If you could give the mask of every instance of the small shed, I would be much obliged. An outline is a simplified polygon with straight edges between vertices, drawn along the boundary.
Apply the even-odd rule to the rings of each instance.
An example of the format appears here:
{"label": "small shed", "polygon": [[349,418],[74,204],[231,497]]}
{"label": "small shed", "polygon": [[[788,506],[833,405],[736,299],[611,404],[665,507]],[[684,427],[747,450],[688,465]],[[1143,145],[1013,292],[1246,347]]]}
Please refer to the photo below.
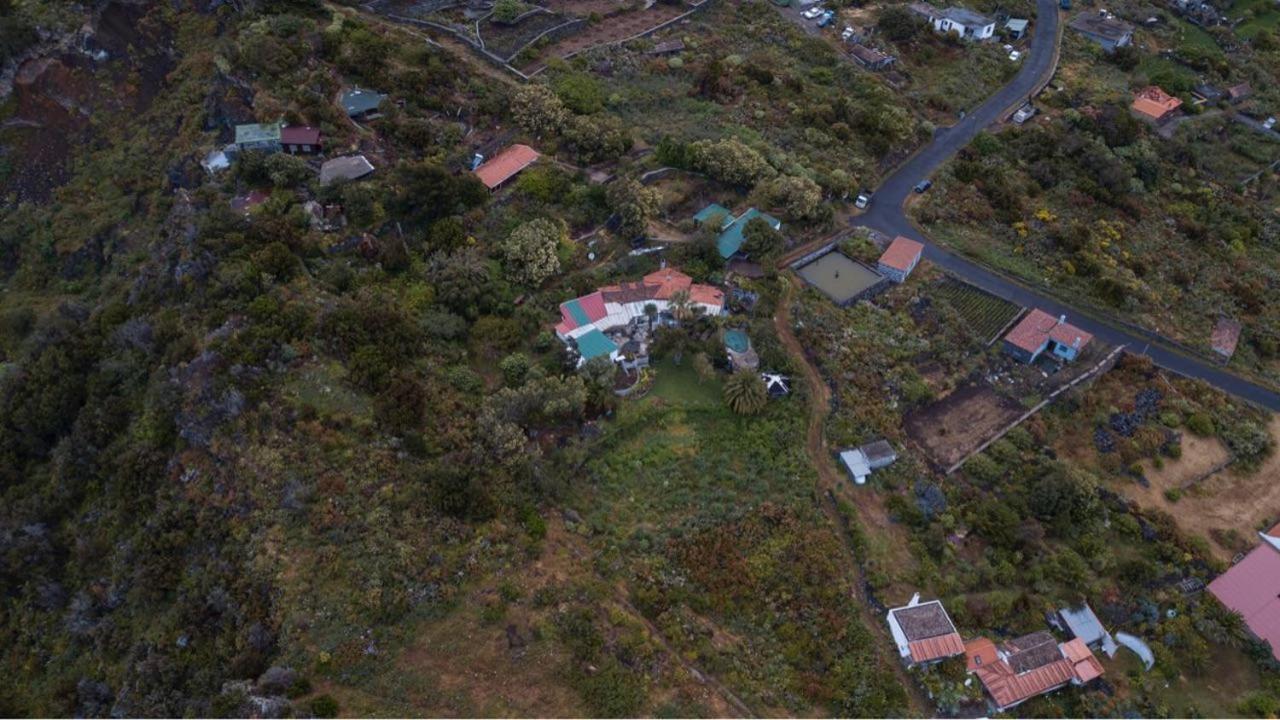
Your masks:
{"label": "small shed", "polygon": [[1028,28],[1029,20],[1022,18],[1009,18],[1006,22],[1004,27],[1012,38],[1016,40],[1020,40],[1026,35]]}
{"label": "small shed", "polygon": [[868,459],[861,449],[856,448],[847,450],[841,452],[839,456],[842,463],[845,467],[850,476],[855,483],[860,485],[865,484],[867,476],[871,473],[870,463]]}
{"label": "small shed", "polygon": [[865,444],[859,448],[867,459],[869,465],[872,470],[884,468],[894,463],[899,456],[887,440],[881,439]]}
{"label": "small shed", "polygon": [[1230,318],[1222,317],[1217,322],[1212,332],[1211,343],[1213,350],[1225,360],[1228,360],[1234,355],[1242,329],[1240,322]]}
{"label": "small shed", "polygon": [[1059,609],[1056,616],[1066,631],[1089,646],[1099,648],[1109,657],[1113,657],[1118,649],[1118,645],[1112,635],[1107,631],[1089,605],[1085,603],[1078,607],[1070,607]]}
{"label": "small shed", "polygon": [[1227,98],[1231,103],[1237,103],[1245,100],[1252,96],[1252,90],[1249,83],[1245,82],[1228,88],[1226,92]]}
{"label": "small shed", "polygon": [[284,151],[293,154],[313,154],[321,151],[321,131],[317,128],[306,126],[283,127],[280,132],[280,143]]}
{"label": "small shed", "polygon": [[903,236],[897,236],[892,242],[879,259],[877,269],[880,273],[895,283],[903,283],[921,260],[924,247],[922,243],[910,239]]}
{"label": "small shed", "polygon": [[365,177],[373,172],[374,168],[364,155],[337,157],[322,164],[320,171],[320,185],[328,185],[334,182],[355,180]]}
{"label": "small shed", "polygon": [[354,119],[371,119],[377,115],[378,109],[386,95],[370,90],[359,88],[353,88],[344,92],[340,96],[339,101],[347,115]]}
{"label": "small shed", "polygon": [[678,53],[686,49],[685,43],[680,39],[676,39],[657,43],[648,54],[658,56]]}

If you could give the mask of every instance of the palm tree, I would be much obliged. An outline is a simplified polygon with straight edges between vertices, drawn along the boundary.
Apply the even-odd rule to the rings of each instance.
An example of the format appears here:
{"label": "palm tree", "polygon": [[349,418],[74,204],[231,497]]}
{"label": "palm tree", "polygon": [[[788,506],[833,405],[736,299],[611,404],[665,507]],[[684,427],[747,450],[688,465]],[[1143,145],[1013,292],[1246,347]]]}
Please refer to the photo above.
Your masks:
{"label": "palm tree", "polygon": [[687,290],[678,290],[672,294],[669,300],[669,305],[673,315],[677,320],[682,321],[686,320],[689,316],[691,312],[691,306],[690,295]]}
{"label": "palm tree", "polygon": [[730,408],[738,414],[749,415],[755,414],[761,411],[767,402],[767,392],[764,382],[756,372],[748,370],[743,370],[733,373],[726,382],[723,390],[725,399]]}
{"label": "palm tree", "polygon": [[658,310],[657,305],[651,302],[644,305],[643,311],[648,321],[648,327],[650,332],[652,332],[654,318],[658,315]]}

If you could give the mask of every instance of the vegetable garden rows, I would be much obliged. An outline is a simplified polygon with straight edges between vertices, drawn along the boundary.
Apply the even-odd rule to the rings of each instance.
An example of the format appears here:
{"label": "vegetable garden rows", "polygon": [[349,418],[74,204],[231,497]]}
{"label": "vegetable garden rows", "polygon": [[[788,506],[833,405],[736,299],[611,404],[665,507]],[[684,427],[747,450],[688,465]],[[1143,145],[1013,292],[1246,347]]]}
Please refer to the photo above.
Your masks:
{"label": "vegetable garden rows", "polygon": [[951,305],[965,322],[974,336],[985,342],[989,341],[1012,320],[1020,310],[1019,306],[962,282],[951,280],[947,280],[940,284],[937,294]]}

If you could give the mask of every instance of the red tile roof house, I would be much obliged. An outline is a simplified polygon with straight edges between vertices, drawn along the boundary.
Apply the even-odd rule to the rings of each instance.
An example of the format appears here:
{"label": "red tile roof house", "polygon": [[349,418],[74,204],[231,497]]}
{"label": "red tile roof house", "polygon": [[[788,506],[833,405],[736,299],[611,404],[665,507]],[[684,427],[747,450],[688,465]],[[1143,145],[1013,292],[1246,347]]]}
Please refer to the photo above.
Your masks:
{"label": "red tile roof house", "polygon": [[1259,533],[1262,543],[1232,567],[1209,584],[1208,589],[1223,605],[1241,615],[1248,628],[1259,640],[1270,644],[1273,657],[1280,662],[1280,523],[1266,532]]}
{"label": "red tile roof house", "polygon": [[1156,86],[1150,86],[1137,92],[1131,107],[1132,111],[1140,118],[1160,123],[1169,119],[1175,115],[1182,104],[1181,100],[1168,94],[1162,89]]}
{"label": "red tile roof house", "polygon": [[880,273],[895,283],[900,283],[904,282],[917,265],[922,257],[923,247],[921,243],[902,236],[897,236],[888,247],[879,259],[877,268]]}
{"label": "red tile roof house", "polygon": [[597,354],[613,353],[612,341],[601,341],[602,332],[627,325],[636,320],[649,319],[644,307],[652,304],[659,313],[670,311],[670,300],[678,291],[687,293],[691,309],[710,315],[719,315],[724,311],[725,293],[717,287],[693,283],[689,276],[673,268],[665,268],[644,276],[640,281],[602,287],[590,294],[560,303],[561,321],[555,327],[556,334],[565,344],[573,343],[577,345],[582,362]]}
{"label": "red tile roof house", "polygon": [[322,150],[321,139],[321,131],[317,128],[301,126],[282,128],[280,134],[280,143],[283,151],[293,154],[311,154],[318,153]]}
{"label": "red tile roof house", "polygon": [[937,600],[921,602],[917,592],[907,605],[889,610],[887,620],[890,630],[902,659],[908,666],[932,664],[964,653],[964,643],[941,602]]}
{"label": "red tile roof house", "polygon": [[1105,670],[1082,639],[1074,639],[1061,644],[1048,632],[1041,631],[1010,640],[1001,647],[984,638],[975,639],[964,645],[968,670],[977,675],[990,697],[995,712],[1003,712],[1033,697],[1070,685],[1083,685],[1101,676]]}
{"label": "red tile roof house", "polygon": [[1005,336],[1004,343],[1005,350],[1019,360],[1026,363],[1034,362],[1039,355],[1047,350],[1054,356],[1065,361],[1073,361],[1092,339],[1091,334],[1066,322],[1064,316],[1056,318],[1039,309],[1033,309]]}
{"label": "red tile roof house", "polygon": [[492,191],[497,189],[539,159],[539,153],[527,145],[517,144],[506,148],[491,159],[483,163],[474,170],[474,174]]}

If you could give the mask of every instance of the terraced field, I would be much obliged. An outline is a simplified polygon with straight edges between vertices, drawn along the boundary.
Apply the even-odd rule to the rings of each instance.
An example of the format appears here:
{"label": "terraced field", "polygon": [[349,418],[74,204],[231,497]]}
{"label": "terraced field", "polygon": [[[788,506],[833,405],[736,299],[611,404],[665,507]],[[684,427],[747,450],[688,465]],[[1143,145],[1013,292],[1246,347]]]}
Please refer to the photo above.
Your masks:
{"label": "terraced field", "polygon": [[948,279],[939,284],[934,295],[950,304],[960,316],[973,336],[985,342],[989,342],[1014,319],[1021,309],[1019,306],[988,293],[964,282]]}

